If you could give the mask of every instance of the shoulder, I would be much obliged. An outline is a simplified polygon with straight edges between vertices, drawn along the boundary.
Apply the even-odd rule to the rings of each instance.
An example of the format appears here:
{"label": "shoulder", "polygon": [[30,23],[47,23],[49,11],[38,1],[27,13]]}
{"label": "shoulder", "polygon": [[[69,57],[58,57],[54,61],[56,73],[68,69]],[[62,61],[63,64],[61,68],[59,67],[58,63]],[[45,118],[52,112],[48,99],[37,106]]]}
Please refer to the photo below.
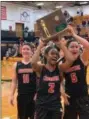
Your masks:
{"label": "shoulder", "polygon": [[14,69],[18,69],[16,68],[21,65],[21,61],[17,61],[19,62],[15,62],[13,66]]}

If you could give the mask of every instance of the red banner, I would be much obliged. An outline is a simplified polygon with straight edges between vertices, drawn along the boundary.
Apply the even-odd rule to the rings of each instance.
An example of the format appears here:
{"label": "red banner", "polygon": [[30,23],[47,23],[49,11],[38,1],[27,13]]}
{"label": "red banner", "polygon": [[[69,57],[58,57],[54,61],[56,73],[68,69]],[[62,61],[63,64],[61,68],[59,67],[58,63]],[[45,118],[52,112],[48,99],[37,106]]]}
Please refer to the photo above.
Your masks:
{"label": "red banner", "polygon": [[6,10],[6,6],[1,6],[1,20],[6,20],[7,18]]}

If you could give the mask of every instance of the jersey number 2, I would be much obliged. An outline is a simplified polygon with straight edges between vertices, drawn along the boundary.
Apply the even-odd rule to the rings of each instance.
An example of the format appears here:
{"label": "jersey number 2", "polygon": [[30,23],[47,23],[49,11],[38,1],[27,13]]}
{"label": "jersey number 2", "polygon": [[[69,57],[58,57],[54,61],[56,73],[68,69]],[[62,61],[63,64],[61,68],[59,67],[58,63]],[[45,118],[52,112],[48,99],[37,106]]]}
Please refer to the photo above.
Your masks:
{"label": "jersey number 2", "polygon": [[29,83],[29,74],[23,74],[23,83]]}
{"label": "jersey number 2", "polygon": [[55,83],[49,83],[48,86],[49,86],[48,93],[54,93]]}
{"label": "jersey number 2", "polygon": [[78,80],[76,74],[77,73],[72,73],[71,76],[72,83],[74,83],[78,82]]}

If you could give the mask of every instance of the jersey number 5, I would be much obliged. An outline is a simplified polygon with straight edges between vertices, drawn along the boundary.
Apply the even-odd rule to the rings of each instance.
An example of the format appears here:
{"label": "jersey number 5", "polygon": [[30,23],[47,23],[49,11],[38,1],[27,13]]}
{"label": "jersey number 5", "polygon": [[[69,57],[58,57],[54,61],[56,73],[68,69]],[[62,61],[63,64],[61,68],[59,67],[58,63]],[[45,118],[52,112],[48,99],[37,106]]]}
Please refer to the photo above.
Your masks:
{"label": "jersey number 5", "polygon": [[78,80],[76,74],[77,73],[72,73],[71,76],[72,83],[74,83],[78,82]]}
{"label": "jersey number 5", "polygon": [[49,83],[48,86],[49,86],[48,93],[54,93],[55,83]]}
{"label": "jersey number 5", "polygon": [[23,83],[29,83],[29,74],[23,74]]}

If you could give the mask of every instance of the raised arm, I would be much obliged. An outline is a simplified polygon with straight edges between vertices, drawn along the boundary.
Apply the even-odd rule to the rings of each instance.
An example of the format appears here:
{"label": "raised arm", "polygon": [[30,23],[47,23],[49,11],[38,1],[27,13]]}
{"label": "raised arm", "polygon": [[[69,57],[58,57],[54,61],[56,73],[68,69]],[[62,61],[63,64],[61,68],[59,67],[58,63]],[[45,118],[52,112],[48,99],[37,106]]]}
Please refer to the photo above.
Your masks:
{"label": "raised arm", "polygon": [[77,35],[74,30],[72,26],[69,25],[68,28],[68,30],[75,39],[84,46],[84,48],[89,50],[89,42],[85,39]]}
{"label": "raised arm", "polygon": [[63,39],[59,40],[59,46],[62,50],[64,53],[65,59],[65,63],[59,64],[59,67],[61,71],[65,72],[72,64],[75,60],[75,59],[71,53],[72,52],[69,52],[64,41],[64,39],[62,40]]}
{"label": "raised arm", "polygon": [[69,25],[68,28],[68,30],[77,41],[83,45],[84,49],[84,51],[81,56],[81,59],[86,66],[88,65],[89,61],[89,42],[85,39],[77,35],[72,27],[72,26]]}
{"label": "raised arm", "polygon": [[33,55],[32,60],[32,66],[33,70],[39,73],[40,73],[41,69],[43,65],[44,64],[39,63],[41,50],[44,46],[46,44],[41,40],[40,39],[39,46],[38,45],[37,49]]}

